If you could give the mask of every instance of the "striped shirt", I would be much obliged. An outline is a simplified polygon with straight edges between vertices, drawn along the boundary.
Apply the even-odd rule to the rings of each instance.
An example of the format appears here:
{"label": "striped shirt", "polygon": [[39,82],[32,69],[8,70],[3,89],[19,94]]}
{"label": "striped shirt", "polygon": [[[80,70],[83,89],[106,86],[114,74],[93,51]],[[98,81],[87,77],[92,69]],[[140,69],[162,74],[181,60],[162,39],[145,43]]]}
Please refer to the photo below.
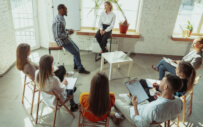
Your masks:
{"label": "striped shirt", "polygon": [[57,15],[56,16],[53,23],[52,27],[54,38],[56,42],[59,46],[63,46],[65,44],[69,43],[70,41],[68,34],[68,33],[65,28],[66,27],[66,23],[64,17],[59,14]]}

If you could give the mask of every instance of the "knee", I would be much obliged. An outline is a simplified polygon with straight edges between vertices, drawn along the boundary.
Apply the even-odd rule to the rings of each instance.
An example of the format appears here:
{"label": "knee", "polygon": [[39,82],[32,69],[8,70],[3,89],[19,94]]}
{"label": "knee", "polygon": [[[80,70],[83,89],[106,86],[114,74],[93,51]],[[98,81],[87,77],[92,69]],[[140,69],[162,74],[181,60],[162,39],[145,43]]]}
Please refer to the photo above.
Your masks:
{"label": "knee", "polygon": [[158,70],[160,71],[164,71],[164,66],[162,65],[160,66],[159,66]]}

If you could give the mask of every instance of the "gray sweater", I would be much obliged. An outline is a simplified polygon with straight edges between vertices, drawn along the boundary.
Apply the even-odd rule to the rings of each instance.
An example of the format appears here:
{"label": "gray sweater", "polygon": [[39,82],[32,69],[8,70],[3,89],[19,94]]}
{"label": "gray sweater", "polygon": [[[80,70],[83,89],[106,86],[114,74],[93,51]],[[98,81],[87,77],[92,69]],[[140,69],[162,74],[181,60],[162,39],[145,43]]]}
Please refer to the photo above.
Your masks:
{"label": "gray sweater", "polygon": [[182,61],[191,63],[192,66],[196,69],[201,66],[202,62],[202,51],[198,53],[197,54],[195,50],[192,51],[187,54],[187,55],[182,58]]}

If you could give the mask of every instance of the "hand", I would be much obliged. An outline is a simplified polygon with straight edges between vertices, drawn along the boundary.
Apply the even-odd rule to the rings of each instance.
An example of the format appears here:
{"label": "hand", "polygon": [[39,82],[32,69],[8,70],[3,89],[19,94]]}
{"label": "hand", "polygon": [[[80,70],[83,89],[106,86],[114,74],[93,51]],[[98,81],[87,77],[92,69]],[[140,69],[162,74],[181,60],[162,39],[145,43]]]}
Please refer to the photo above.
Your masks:
{"label": "hand", "polygon": [[131,101],[134,106],[137,106],[138,102],[137,96],[135,96],[137,95],[133,96]]}
{"label": "hand", "polygon": [[72,29],[67,29],[68,33],[68,35],[70,35],[74,33],[74,30]]}
{"label": "hand", "polygon": [[160,96],[161,96],[161,92],[157,91],[154,96],[155,100],[156,99]]}
{"label": "hand", "polygon": [[103,31],[103,35],[102,33],[103,36],[106,32],[107,31]]}
{"label": "hand", "polygon": [[159,83],[158,85],[155,81],[155,83],[153,83],[153,87],[156,88],[160,87],[159,86]]}
{"label": "hand", "polygon": [[129,92],[127,96],[130,97],[131,97],[131,94]]}
{"label": "hand", "polygon": [[62,82],[62,84],[66,85],[67,87],[68,83],[67,78],[66,80],[65,78]]}
{"label": "hand", "polygon": [[101,37],[103,34],[103,29],[101,29],[100,31]]}

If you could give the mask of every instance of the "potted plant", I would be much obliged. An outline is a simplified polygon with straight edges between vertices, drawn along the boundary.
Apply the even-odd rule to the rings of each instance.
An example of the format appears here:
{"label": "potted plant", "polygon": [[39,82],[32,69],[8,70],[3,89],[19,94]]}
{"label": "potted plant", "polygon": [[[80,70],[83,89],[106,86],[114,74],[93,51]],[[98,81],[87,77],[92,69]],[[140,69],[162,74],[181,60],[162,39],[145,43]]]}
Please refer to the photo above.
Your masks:
{"label": "potted plant", "polygon": [[189,38],[193,30],[193,28],[192,24],[188,21],[187,29],[190,31],[187,33],[188,35]]}

